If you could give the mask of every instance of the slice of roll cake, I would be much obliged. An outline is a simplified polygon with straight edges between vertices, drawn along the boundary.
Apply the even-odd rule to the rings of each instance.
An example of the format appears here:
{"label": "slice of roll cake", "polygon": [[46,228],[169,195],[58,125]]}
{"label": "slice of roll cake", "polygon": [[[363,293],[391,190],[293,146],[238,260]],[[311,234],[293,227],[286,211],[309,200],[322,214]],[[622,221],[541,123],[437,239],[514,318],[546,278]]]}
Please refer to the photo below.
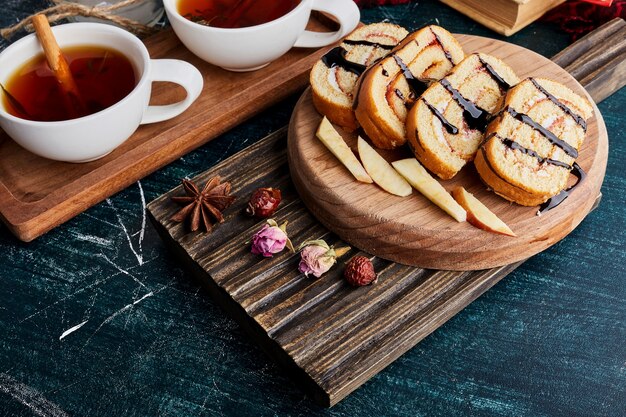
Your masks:
{"label": "slice of roll cake", "polygon": [[586,133],[586,121],[592,116],[593,110],[589,102],[561,84],[547,79],[528,78],[510,90],[499,117],[489,127],[485,141],[475,159],[475,166],[483,181],[498,194],[506,199],[525,206],[532,206],[544,203],[554,196],[558,196],[550,205],[555,206],[566,198],[566,193],[561,193],[566,188],[570,173],[577,175],[580,180],[585,174],[575,162]]}
{"label": "slice of roll cake", "polygon": [[407,36],[393,51],[390,55],[371,67],[363,74],[355,102],[355,114],[358,121],[375,146],[385,149],[394,149],[406,143],[405,120],[409,109],[433,80],[438,80],[445,76],[451,68],[463,59],[464,53],[458,41],[446,30],[438,26],[431,25],[423,28]]}
{"label": "slice of roll cake", "polygon": [[332,49],[313,66],[310,76],[313,102],[317,110],[331,121],[349,130],[354,130],[358,127],[353,108],[353,96],[357,80],[367,66],[389,53],[408,33],[405,29],[397,25],[389,23],[376,23],[360,27],[353,32],[343,41],[341,45]]}
{"label": "slice of roll cake", "polygon": [[450,179],[468,163],[473,159],[482,140],[490,117],[499,110],[509,87],[520,82],[512,69],[498,58],[482,53],[475,53],[467,57],[460,63],[444,78],[430,86],[410,111],[406,123],[408,141],[417,159],[428,169],[442,179]]}

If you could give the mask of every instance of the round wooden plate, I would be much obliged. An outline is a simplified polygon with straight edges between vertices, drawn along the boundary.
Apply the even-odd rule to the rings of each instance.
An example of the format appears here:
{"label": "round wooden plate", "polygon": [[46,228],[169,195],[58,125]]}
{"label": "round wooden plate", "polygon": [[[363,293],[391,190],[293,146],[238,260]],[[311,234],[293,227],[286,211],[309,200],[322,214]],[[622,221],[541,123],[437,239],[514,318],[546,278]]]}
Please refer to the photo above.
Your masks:
{"label": "round wooden plate", "polygon": [[[503,236],[478,229],[466,222],[458,223],[417,191],[405,199],[389,194],[376,185],[357,182],[338,160],[333,156],[314,135],[322,117],[313,107],[310,90],[306,90],[297,104],[290,123],[288,145],[289,164],[293,180],[302,199],[311,211],[326,227],[357,248],[385,259],[417,267],[453,270],[472,270],[496,267],[528,258],[558,242],[576,227],[589,212],[599,193],[607,164],[608,142],[606,128],[600,113],[594,103],[594,116],[588,122],[587,134],[577,161],[589,175],[560,206],[537,217],[537,207],[523,207],[509,202],[489,191],[479,178],[472,164],[468,164],[454,179],[441,182],[449,192],[456,185],[464,186],[511,227],[518,237]],[[456,35],[466,53],[483,52],[501,58],[513,68],[521,79],[531,76],[548,78],[562,83],[593,102],[582,86],[568,73],[550,60],[525,48],[497,40],[467,35]],[[381,152],[389,161],[412,156],[408,150]],[[351,148],[356,151],[356,135],[347,133],[338,129]]]}

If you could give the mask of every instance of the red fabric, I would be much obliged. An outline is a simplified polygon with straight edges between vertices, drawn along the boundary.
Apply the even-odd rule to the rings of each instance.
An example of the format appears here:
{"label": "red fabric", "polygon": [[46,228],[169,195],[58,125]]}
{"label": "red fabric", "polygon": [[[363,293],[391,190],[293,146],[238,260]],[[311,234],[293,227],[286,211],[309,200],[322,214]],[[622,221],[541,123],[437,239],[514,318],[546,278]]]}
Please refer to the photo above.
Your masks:
{"label": "red fabric", "polygon": [[385,5],[390,5],[405,4],[410,2],[412,0],[354,0],[356,4],[360,7],[364,8]]}
{"label": "red fabric", "polygon": [[626,1],[622,0],[615,0],[611,1],[601,0],[588,0],[584,1],[576,0],[566,2],[554,9],[545,16],[544,20],[556,23],[575,40],[616,17],[626,18]]}

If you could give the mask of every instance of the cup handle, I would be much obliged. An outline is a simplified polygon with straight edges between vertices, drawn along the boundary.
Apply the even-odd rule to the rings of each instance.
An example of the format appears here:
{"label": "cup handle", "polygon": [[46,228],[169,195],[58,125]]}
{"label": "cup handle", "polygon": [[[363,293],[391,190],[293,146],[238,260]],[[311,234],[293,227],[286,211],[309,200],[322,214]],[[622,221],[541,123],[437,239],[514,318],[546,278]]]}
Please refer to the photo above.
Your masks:
{"label": "cup handle", "polygon": [[171,59],[160,59],[156,60],[151,60],[151,68],[148,78],[150,82],[159,81],[171,82],[182,86],[186,91],[186,98],[177,103],[166,105],[158,105],[148,106],[142,117],[141,124],[155,123],[173,118],[185,111],[199,96],[203,87],[203,77],[197,68],[190,64],[184,61]]}
{"label": "cup handle", "polygon": [[339,31],[333,32],[319,32],[305,31],[297,40],[294,47],[313,48],[322,47],[334,43],[338,41],[356,28],[360,20],[360,11],[353,0],[313,0],[312,10],[315,10],[327,13],[335,17],[340,25]]}

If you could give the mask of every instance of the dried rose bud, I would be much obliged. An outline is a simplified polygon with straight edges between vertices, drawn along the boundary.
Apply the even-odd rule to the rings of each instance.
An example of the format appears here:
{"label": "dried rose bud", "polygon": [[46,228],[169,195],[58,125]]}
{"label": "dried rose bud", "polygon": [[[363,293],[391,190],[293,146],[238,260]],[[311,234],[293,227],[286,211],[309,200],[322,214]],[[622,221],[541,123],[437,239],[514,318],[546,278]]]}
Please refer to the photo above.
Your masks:
{"label": "dried rose bud", "polygon": [[305,241],[300,247],[301,248],[301,260],[298,267],[299,271],[307,276],[310,274],[318,278],[327,271],[335,264],[337,258],[348,252],[349,248],[340,248],[336,250],[328,245],[324,240]]}
{"label": "dried rose bud", "polygon": [[286,233],[286,228],[287,222],[280,226],[272,219],[268,219],[266,224],[253,236],[251,251],[254,254],[260,254],[266,257],[271,257],[275,254],[280,252],[287,246],[293,253],[294,251],[293,246]]}
{"label": "dried rose bud", "polygon": [[354,286],[364,286],[376,282],[377,278],[372,262],[366,256],[356,256],[348,262],[344,271],[344,276],[348,283]]}
{"label": "dried rose bud", "polygon": [[269,188],[259,188],[253,192],[246,209],[247,214],[260,218],[266,218],[272,216],[278,207],[281,201],[281,193],[279,189]]}

